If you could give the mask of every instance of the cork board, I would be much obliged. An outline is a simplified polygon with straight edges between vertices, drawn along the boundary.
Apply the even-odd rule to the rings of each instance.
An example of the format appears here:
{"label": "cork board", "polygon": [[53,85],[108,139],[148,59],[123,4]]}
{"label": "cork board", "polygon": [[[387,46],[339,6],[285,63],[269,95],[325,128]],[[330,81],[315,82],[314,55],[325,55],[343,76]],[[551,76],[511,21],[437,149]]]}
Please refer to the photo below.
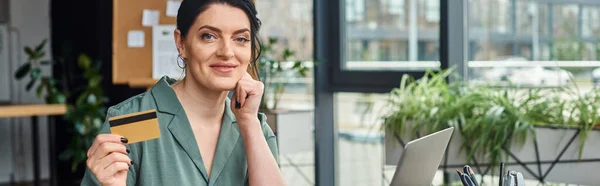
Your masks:
{"label": "cork board", "polygon": [[[166,16],[167,0],[113,0],[113,39],[112,44],[113,84],[127,84],[137,87],[151,86],[157,81],[152,78],[152,27],[142,25],[143,9],[155,10],[159,11],[159,24],[163,25],[167,24],[172,25],[176,25],[176,17],[170,17]],[[128,47],[128,32],[132,30],[139,30],[144,31],[144,47],[136,48],[132,48]],[[249,68],[248,70],[254,79],[258,79],[256,74]],[[143,82],[143,84],[138,83]]]}
{"label": "cork board", "polygon": [[[113,84],[126,84],[133,79],[152,79],[152,27],[142,26],[143,9],[159,10],[159,24],[176,24],[176,18],[166,16],[166,12],[167,0],[113,0],[113,51],[112,55],[113,71]],[[144,31],[144,47],[136,48],[129,48],[127,44],[128,38],[128,32],[132,30],[140,30]]]}

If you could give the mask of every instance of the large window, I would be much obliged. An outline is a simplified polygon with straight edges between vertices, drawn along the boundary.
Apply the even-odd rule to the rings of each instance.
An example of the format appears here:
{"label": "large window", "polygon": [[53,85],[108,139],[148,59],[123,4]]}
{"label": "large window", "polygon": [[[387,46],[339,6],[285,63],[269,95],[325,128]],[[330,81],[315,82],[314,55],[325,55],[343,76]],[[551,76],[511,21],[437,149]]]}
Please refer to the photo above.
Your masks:
{"label": "large window", "polygon": [[[492,85],[552,88],[570,86],[575,84],[582,90],[590,90],[594,81],[593,70],[600,67],[598,47],[600,14],[598,7],[569,1],[561,1],[561,3],[550,3],[542,1],[517,0],[513,10],[510,1],[496,0],[488,0],[484,1],[469,1],[469,19],[471,20],[469,28],[469,68],[468,79],[476,83]],[[491,3],[498,6],[500,11],[478,9],[484,7],[481,3]],[[498,18],[489,17],[507,17],[503,15],[514,15],[514,19],[508,19],[506,23],[498,24]],[[507,29],[500,29],[506,25]]]}
{"label": "large window", "polygon": [[[397,70],[404,70],[416,67],[439,67],[438,57],[439,53],[439,0],[346,0],[346,18],[346,61],[342,68],[349,70],[390,70],[390,68]],[[364,15],[367,19],[358,19]],[[416,4],[411,6],[411,2]]]}
{"label": "large window", "polygon": [[335,37],[336,41],[332,40],[331,52],[343,54],[339,59],[331,59],[332,67],[331,80],[332,84],[331,89],[336,90],[353,91],[361,89],[373,92],[381,92],[396,86],[401,75],[406,73],[420,76],[428,69],[438,69],[442,66],[439,60],[439,46],[440,4],[439,0],[339,0],[340,4],[345,6],[339,10],[345,12],[339,15],[334,9],[330,9],[329,16],[338,18],[343,23],[338,27],[331,27],[330,32],[335,32],[338,28],[342,34],[332,34],[331,37]]}

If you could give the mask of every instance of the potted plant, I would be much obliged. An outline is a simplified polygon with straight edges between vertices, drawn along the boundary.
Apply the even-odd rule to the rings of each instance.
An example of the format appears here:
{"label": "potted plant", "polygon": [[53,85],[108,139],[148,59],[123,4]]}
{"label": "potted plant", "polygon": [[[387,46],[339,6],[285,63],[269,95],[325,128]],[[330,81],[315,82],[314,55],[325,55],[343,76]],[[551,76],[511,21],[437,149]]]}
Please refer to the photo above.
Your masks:
{"label": "potted plant", "polygon": [[[262,54],[259,60],[259,73],[262,81],[265,85],[265,89],[260,107],[260,111],[264,113],[267,117],[267,122],[278,137],[279,144],[295,144],[293,145],[280,145],[279,150],[280,154],[290,153],[308,150],[312,149],[312,133],[313,114],[312,110],[297,110],[283,109],[279,107],[280,101],[288,86],[295,84],[304,84],[303,80],[309,76],[310,65],[305,62],[297,60],[291,61],[294,56],[294,51],[280,45],[277,38],[271,37],[261,47]],[[304,143],[298,143],[299,141]]]}
{"label": "potted plant", "polygon": [[105,119],[106,107],[103,105],[109,101],[103,94],[103,90],[100,84],[103,79],[100,69],[101,62],[94,62],[89,56],[82,54],[78,56],[76,62],[79,68],[79,74],[66,71],[62,77],[44,76],[41,72],[42,67],[55,64],[64,67],[66,62],[72,62],[68,60],[41,60],[45,55],[43,50],[48,40],[44,40],[34,48],[26,47],[24,50],[28,57],[28,61],[26,62],[17,69],[14,75],[17,80],[22,80],[29,75],[29,81],[26,86],[26,91],[32,90],[37,82],[36,92],[38,98],[42,99],[48,104],[67,104],[67,111],[63,118],[68,124],[68,133],[73,135],[65,151],[60,154],[60,160],[71,162],[71,172],[84,173],[81,168],[85,166],[85,162],[87,158],[86,154],[87,150],[91,145],[101,126]]}
{"label": "potted plant", "polygon": [[482,86],[473,86],[463,82],[447,82],[453,69],[447,69],[436,73],[429,70],[423,78],[416,80],[407,75],[403,77],[399,87],[391,90],[388,101],[388,112],[384,116],[385,144],[386,164],[396,165],[404,143],[421,136],[449,127],[455,127],[455,131],[442,164],[445,171],[468,164],[476,168],[480,174],[495,173],[500,162],[507,162],[512,170],[517,170],[526,174],[529,179],[537,179],[543,182],[548,180],[562,182],[585,184],[593,184],[594,175],[582,176],[582,171],[594,171],[583,164],[569,165],[572,169],[575,165],[579,171],[569,173],[568,169],[561,169],[561,162],[587,161],[600,158],[599,140],[600,132],[594,129],[600,122],[600,98],[597,90],[584,94],[579,94],[576,87],[566,87],[551,89],[494,88]]}

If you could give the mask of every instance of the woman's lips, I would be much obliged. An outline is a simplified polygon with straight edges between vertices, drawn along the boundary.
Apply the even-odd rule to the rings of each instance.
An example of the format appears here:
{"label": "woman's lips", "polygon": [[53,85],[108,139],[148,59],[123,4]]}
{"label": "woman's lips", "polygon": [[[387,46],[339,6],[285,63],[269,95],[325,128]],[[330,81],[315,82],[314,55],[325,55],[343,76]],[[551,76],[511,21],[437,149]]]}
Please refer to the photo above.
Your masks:
{"label": "woman's lips", "polygon": [[238,66],[234,64],[215,64],[210,66],[212,70],[219,72],[226,73],[234,71],[234,69]]}

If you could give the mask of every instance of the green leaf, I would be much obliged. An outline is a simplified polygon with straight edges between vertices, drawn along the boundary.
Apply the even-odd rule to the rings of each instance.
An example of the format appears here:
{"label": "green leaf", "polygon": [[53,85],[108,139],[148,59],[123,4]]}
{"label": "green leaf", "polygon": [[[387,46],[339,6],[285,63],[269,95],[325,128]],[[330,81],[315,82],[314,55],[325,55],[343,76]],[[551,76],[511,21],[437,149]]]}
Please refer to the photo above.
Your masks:
{"label": "green leaf", "polygon": [[85,135],[86,128],[84,124],[80,122],[76,122],[75,124],[75,128],[77,132],[81,135]]}
{"label": "green leaf", "polygon": [[100,128],[103,122],[102,119],[98,118],[95,118],[93,121],[93,127],[96,128]]}
{"label": "green leaf", "polygon": [[39,68],[34,68],[33,70],[32,68],[31,75],[30,73],[31,78],[35,79],[39,79],[41,75],[41,69]]}
{"label": "green leaf", "polygon": [[30,91],[30,90],[33,86],[35,82],[35,79],[31,79],[27,85],[26,86],[26,91]]}
{"label": "green leaf", "polygon": [[38,52],[42,51],[44,47],[47,42],[47,39],[45,39],[36,47],[35,51]]}
{"label": "green leaf", "polygon": [[278,42],[278,38],[274,37],[269,37],[268,45],[269,44],[270,45],[274,44]]}
{"label": "green leaf", "polygon": [[308,68],[303,68],[299,70],[300,75],[303,77],[307,77]]}
{"label": "green leaf", "polygon": [[293,66],[292,69],[297,69],[301,67],[302,66],[302,62],[300,61],[295,61]]}
{"label": "green leaf", "polygon": [[287,58],[292,57],[294,54],[294,52],[286,48],[283,52],[282,56],[283,60],[287,60]]}
{"label": "green leaf", "polygon": [[40,64],[43,65],[49,65],[54,64],[54,61],[50,60],[43,60],[45,61],[40,61]]}
{"label": "green leaf", "polygon": [[55,79],[51,78],[48,78],[48,82],[51,87],[54,87],[56,84]]}
{"label": "green leaf", "polygon": [[[36,92],[37,97],[40,98],[43,91],[44,86],[42,85],[41,85],[37,87]],[[43,81],[42,83],[44,83]]]}
{"label": "green leaf", "polygon": [[89,78],[89,82],[88,86],[91,87],[97,87],[101,82],[103,78],[100,76],[96,76],[92,77],[90,80]]}
{"label": "green leaf", "polygon": [[96,96],[93,94],[89,94],[89,96],[87,98],[87,102],[90,104],[96,104],[97,100]]}
{"label": "green leaf", "polygon": [[78,98],[76,102],[77,105],[82,105],[87,98],[89,94],[89,90],[88,92],[87,90],[83,92]]}
{"label": "green leaf", "polygon": [[89,68],[91,64],[91,60],[90,57],[85,54],[81,54],[78,58],[78,63],[79,67],[83,69],[87,69]]}
{"label": "green leaf", "polygon": [[28,47],[25,47],[24,49],[26,54],[31,58],[32,58],[34,57],[36,53],[35,52],[32,48]]}
{"label": "green leaf", "polygon": [[31,63],[28,62],[24,64],[18,68],[15,74],[15,78],[19,80],[23,78],[26,74],[30,72],[31,68]]}
{"label": "green leaf", "polygon": [[35,55],[31,58],[37,60],[38,60],[44,57],[45,56],[45,52],[43,51],[35,53]]}
{"label": "green leaf", "polygon": [[65,95],[61,93],[57,93],[56,96],[56,103],[62,104],[66,103],[66,97]]}

